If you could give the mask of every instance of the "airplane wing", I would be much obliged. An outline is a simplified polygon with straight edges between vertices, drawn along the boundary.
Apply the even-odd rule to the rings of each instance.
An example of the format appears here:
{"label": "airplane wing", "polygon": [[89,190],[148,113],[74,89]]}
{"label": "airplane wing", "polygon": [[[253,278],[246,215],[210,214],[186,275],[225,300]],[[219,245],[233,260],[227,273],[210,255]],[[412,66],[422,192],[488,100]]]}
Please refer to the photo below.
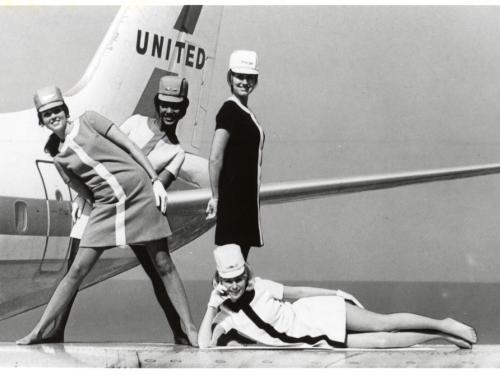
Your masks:
{"label": "airplane wing", "polygon": [[[262,204],[275,204],[323,197],[331,195],[353,193],[365,191],[391,188],[408,185],[481,176],[500,173],[500,164],[487,164],[471,166],[417,171],[386,174],[370,175],[355,177],[308,180],[262,184],[260,191],[260,200]],[[200,189],[178,192],[169,193],[169,210],[179,211],[188,209],[192,212],[196,211],[200,213],[204,211],[210,195],[210,189]]]}
{"label": "airplane wing", "polygon": [[[353,193],[423,183],[481,176],[500,173],[500,163],[474,166],[385,174],[340,178],[309,180],[263,184],[260,190],[260,199],[262,204],[277,204],[295,201],[325,197],[331,195]],[[176,251],[211,228],[216,221],[205,219],[205,209],[211,194],[210,189],[195,189],[168,192],[168,210],[173,233],[169,241],[169,247],[171,251]],[[46,303],[50,297],[55,286],[55,279],[41,273],[35,283],[31,273],[24,287],[20,283],[20,278],[14,279],[16,286],[4,288],[13,291],[18,295],[15,299],[0,295],[0,300],[6,300],[0,303],[0,320],[2,320]],[[85,288],[132,268],[139,264],[135,258],[119,258],[101,259],[87,279],[83,286]]]}

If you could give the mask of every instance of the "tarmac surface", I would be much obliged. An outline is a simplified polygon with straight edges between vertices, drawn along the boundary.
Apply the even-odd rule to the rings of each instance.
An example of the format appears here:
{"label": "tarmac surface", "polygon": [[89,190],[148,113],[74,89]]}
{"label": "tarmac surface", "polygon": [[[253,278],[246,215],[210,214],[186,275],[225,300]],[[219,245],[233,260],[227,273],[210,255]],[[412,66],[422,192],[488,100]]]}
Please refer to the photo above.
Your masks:
{"label": "tarmac surface", "polygon": [[459,349],[451,345],[431,345],[400,349],[375,349],[367,350],[345,349],[272,349],[260,347],[244,348],[219,348],[203,350],[171,344],[82,343],[46,344],[28,346],[17,346],[13,343],[0,343],[0,367],[72,367],[111,368],[323,368],[494,368],[500,368],[500,345],[477,345],[469,350]]}

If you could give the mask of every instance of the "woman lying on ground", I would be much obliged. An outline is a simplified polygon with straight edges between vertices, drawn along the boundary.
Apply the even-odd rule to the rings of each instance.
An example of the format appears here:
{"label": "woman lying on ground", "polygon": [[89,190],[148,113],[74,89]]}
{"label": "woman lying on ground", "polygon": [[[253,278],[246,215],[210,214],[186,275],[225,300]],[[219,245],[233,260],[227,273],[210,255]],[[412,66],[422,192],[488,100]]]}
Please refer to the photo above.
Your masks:
{"label": "woman lying on ground", "polygon": [[[238,245],[230,244],[216,248],[214,254],[217,270],[214,277],[214,289],[211,294],[207,309],[199,331],[198,342],[200,348],[216,346],[224,336],[235,333],[251,342],[273,346],[297,345],[360,348],[386,348],[407,347],[437,339],[445,340],[462,348],[470,348],[478,340],[474,328],[450,318],[440,320],[410,313],[379,314],[364,309],[354,297],[341,291],[309,287],[288,286],[254,276],[244,260]],[[293,303],[285,302],[284,299],[298,299]]]}

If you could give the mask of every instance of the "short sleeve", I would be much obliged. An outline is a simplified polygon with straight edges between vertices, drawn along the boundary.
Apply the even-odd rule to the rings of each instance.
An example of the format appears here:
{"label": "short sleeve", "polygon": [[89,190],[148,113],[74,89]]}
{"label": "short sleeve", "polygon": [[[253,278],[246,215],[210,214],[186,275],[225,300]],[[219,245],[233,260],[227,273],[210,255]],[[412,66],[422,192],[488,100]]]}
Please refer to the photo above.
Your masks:
{"label": "short sleeve", "polygon": [[221,327],[224,331],[226,333],[230,331],[233,327],[232,322],[232,320],[229,314],[223,310],[222,310],[218,312],[213,321],[213,325],[212,326],[214,330],[216,326],[217,326]]}
{"label": "short sleeve", "polygon": [[138,124],[141,120],[142,115],[134,115],[129,118],[119,126],[119,128],[122,132],[128,136],[134,128],[138,126]]}
{"label": "short sleeve", "polygon": [[93,128],[99,133],[105,137],[110,128],[114,125],[112,121],[103,116],[96,112],[92,111],[87,111],[82,115],[83,119],[87,122],[87,124]]}
{"label": "short sleeve", "polygon": [[276,299],[281,300],[283,299],[284,287],[284,285],[270,280],[262,279],[256,276],[255,281],[255,288],[261,288],[265,290],[269,293]]}
{"label": "short sleeve", "polygon": [[216,129],[222,129],[226,130],[230,133],[232,133],[236,124],[238,123],[238,110],[237,105],[232,101],[230,100],[225,102],[219,111],[216,116]]}

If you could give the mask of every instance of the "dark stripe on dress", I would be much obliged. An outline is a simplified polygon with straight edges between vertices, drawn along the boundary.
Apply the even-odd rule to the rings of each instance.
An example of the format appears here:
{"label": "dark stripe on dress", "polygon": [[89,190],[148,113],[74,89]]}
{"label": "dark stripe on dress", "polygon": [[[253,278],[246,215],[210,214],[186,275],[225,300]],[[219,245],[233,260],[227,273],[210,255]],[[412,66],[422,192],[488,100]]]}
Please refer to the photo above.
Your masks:
{"label": "dark stripe on dress", "polygon": [[284,342],[289,343],[305,343],[311,345],[317,344],[319,341],[323,340],[327,342],[330,346],[334,347],[338,347],[345,348],[346,346],[345,342],[340,342],[332,340],[326,335],[322,335],[313,337],[309,335],[304,336],[300,337],[296,337],[290,336],[285,333],[279,332],[271,325],[260,318],[250,305],[243,307],[242,309],[249,319],[261,329],[263,329],[270,336],[278,339]]}
{"label": "dark stripe on dress", "polygon": [[250,305],[255,296],[255,290],[247,290],[238,300],[234,302],[229,299],[222,304],[229,309],[235,312],[242,310],[253,323],[259,328],[265,331],[270,336],[287,343],[305,343],[311,345],[315,344],[322,340],[326,341],[331,347],[346,348],[346,337],[344,338],[344,342],[339,342],[331,339],[326,335],[322,335],[313,337],[308,335],[301,337],[296,337],[290,336],[285,333],[278,332],[272,325],[262,320],[258,314],[253,309]]}

